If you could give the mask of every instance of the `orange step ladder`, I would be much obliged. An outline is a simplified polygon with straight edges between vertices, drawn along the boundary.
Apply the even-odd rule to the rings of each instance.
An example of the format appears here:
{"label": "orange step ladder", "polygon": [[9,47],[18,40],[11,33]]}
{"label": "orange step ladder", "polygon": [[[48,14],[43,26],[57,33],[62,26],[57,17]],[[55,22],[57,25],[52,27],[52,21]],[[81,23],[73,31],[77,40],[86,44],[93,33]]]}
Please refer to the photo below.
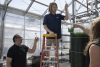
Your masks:
{"label": "orange step ladder", "polygon": [[[54,38],[55,37],[56,46],[50,46],[45,46],[45,37],[54,37],[52,36],[49,34],[43,34],[43,42],[41,55],[40,67],[44,67],[45,67],[45,63],[57,63],[58,67],[59,67],[59,62],[58,51],[57,38],[57,34],[55,34]],[[46,57],[45,55],[45,51],[52,51],[56,51],[56,56],[58,57]],[[44,59],[46,58],[57,58],[57,60],[55,61],[48,61]],[[55,50],[55,49],[50,50],[52,49],[46,50],[48,49],[44,49],[47,47],[53,47],[54,48],[55,47],[57,49]],[[43,63],[43,66],[42,65]]]}

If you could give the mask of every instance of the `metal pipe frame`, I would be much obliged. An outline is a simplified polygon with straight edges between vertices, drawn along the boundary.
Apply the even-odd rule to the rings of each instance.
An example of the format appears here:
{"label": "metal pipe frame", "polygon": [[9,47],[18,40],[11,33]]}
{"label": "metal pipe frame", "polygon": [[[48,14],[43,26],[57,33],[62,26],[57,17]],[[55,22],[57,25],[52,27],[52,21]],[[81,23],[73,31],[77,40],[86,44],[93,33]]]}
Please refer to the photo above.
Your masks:
{"label": "metal pipe frame", "polygon": [[[74,0],[77,2],[87,8],[87,6],[86,6],[77,0]],[[90,8],[87,9],[92,10]]]}
{"label": "metal pipe frame", "polygon": [[5,1],[5,5],[3,9],[2,10],[2,16],[1,29],[1,35],[0,33],[1,37],[1,42],[0,40],[1,48],[1,52],[0,56],[1,54],[0,59],[3,55],[3,51],[4,45],[4,23],[5,17],[7,10],[8,6],[12,0],[10,0],[7,4],[6,2],[8,1]]}
{"label": "metal pipe frame", "polygon": [[42,28],[41,29],[42,26],[41,21],[42,23],[42,18],[40,18],[40,50],[42,48],[41,45],[42,45],[41,40],[42,40],[41,37],[42,37],[41,34],[42,30],[41,32]]}
{"label": "metal pipe frame", "polygon": [[[0,29],[1,27],[0,38],[0,59],[2,59],[3,54],[2,56],[3,52],[3,35],[2,37],[3,33],[2,31],[4,30],[2,30],[4,25],[2,20],[1,24]],[[1,17],[3,17],[4,12],[2,7],[1,13]],[[1,65],[0,64],[0,66],[1,66]]]}
{"label": "metal pipe frame", "polygon": [[[87,20],[95,19],[97,17],[93,17],[93,18],[82,19],[76,20],[77,24],[85,23],[89,23],[91,22]],[[62,21],[62,24],[68,25],[72,25],[72,23],[67,23],[69,22]],[[78,23],[79,22],[81,23]]]}
{"label": "metal pipe frame", "polygon": [[[49,7],[49,6],[38,1],[34,1],[37,3],[43,5],[47,7]],[[58,11],[62,12],[61,11],[61,10],[58,9]]]}
{"label": "metal pipe frame", "polygon": [[25,12],[25,14],[26,14],[34,2],[36,0],[32,0]]}
{"label": "metal pipe frame", "polygon": [[[15,13],[19,15],[23,16],[25,12],[24,10],[17,9],[12,7],[8,7],[7,10],[7,12],[12,13],[14,13],[15,15]],[[26,15],[26,16],[31,17],[35,17],[39,18],[43,16],[30,12],[29,11]],[[0,9],[4,8],[4,6],[0,4]]]}
{"label": "metal pipe frame", "polygon": [[[95,7],[97,10],[98,6],[97,1],[99,0],[95,0]],[[98,11],[94,10],[96,11],[96,15],[94,16],[99,17]]]}
{"label": "metal pipe frame", "polygon": [[2,19],[3,21],[5,18],[5,17],[7,10],[9,3],[13,0],[10,0],[5,6],[5,11],[4,15]]}
{"label": "metal pipe frame", "polygon": [[95,17],[90,17],[86,19],[80,19],[75,21],[78,22],[83,22],[84,21],[85,22],[92,19],[97,18]]}
{"label": "metal pipe frame", "polygon": [[43,16],[47,13],[48,9],[47,7],[46,11],[41,15]]}
{"label": "metal pipe frame", "polygon": [[5,0],[4,5],[6,5],[8,1],[9,0]]}
{"label": "metal pipe frame", "polygon": [[87,13],[88,11],[88,0],[87,1]]}
{"label": "metal pipe frame", "polygon": [[72,0],[72,11],[73,23],[75,23],[75,19],[74,8],[74,4],[75,0]]}
{"label": "metal pipe frame", "polygon": [[85,14],[81,15],[75,17],[78,19],[79,19],[83,17],[87,17],[93,15],[97,14],[95,13],[97,12],[93,12]]}
{"label": "metal pipe frame", "polygon": [[[64,13],[65,7],[61,12],[61,14]],[[72,0],[68,5],[68,7],[72,4]]]}
{"label": "metal pipe frame", "polygon": [[23,33],[24,37],[23,43],[25,44],[25,31],[26,25],[25,18],[28,11],[31,7],[35,0],[32,0],[25,12],[24,15],[24,24],[22,28],[24,28],[24,35]]}

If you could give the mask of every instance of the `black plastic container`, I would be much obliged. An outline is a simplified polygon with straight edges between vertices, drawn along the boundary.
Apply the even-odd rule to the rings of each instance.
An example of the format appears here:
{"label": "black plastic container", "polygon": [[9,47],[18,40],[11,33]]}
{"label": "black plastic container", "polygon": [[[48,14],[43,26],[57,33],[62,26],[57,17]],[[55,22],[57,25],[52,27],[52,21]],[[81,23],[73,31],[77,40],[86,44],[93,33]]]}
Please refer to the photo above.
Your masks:
{"label": "black plastic container", "polygon": [[70,60],[71,64],[71,67],[85,67],[85,56],[83,54],[85,47],[87,44],[89,40],[89,36],[82,32],[74,33],[71,32],[70,34],[71,34],[70,38],[71,36],[70,40],[71,42],[70,55],[71,55],[70,58],[71,62]]}

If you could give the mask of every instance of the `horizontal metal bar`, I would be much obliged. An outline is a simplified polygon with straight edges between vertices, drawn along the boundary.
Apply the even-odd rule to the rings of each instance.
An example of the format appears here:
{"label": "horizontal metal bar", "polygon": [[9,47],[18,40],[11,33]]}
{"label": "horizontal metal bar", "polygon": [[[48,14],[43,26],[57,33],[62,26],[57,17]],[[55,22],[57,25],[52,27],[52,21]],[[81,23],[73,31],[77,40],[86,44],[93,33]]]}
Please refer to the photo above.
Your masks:
{"label": "horizontal metal bar", "polygon": [[[86,6],[77,0],[76,0],[77,2],[87,8],[87,6]],[[90,8],[87,9],[92,10]]]}
{"label": "horizontal metal bar", "polygon": [[25,14],[26,14],[34,2],[36,0],[32,0],[25,12]]}
{"label": "horizontal metal bar", "polygon": [[56,46],[44,46],[47,47],[51,47],[56,48]]}
{"label": "horizontal metal bar", "polygon": [[42,51],[57,51],[54,49],[48,49],[50,50],[45,49],[45,50]]}
{"label": "horizontal metal bar", "polygon": [[48,56],[50,57],[45,56],[44,58],[58,58],[54,56]]}
{"label": "horizontal metal bar", "polygon": [[[45,4],[44,4],[38,1],[35,1],[35,2],[45,6],[48,7],[50,6]],[[58,11],[62,12],[62,11],[58,9]]]}
{"label": "horizontal metal bar", "polygon": [[57,63],[57,61],[43,61],[41,62],[50,63]]}

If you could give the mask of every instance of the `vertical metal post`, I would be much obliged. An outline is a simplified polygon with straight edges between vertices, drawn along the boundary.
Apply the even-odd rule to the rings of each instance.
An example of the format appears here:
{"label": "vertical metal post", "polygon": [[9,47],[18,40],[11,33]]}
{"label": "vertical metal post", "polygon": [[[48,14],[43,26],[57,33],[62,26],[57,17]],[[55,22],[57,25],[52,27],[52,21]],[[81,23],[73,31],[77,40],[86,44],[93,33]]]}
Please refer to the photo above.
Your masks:
{"label": "vertical metal post", "polygon": [[88,11],[88,0],[87,1],[87,13]]}
{"label": "vertical metal post", "polygon": [[[3,19],[2,20],[1,23],[1,27],[0,38],[1,36],[0,43],[0,59],[4,60],[3,59],[2,56],[3,58],[4,49],[4,19]],[[3,18],[4,17],[3,15],[4,15],[5,10],[2,9],[1,13],[1,17]],[[3,64],[0,64],[0,67],[3,67]]]}
{"label": "vertical metal post", "polygon": [[[0,25],[1,29],[0,36],[1,37],[0,42],[0,59],[4,60],[3,59],[2,56],[3,58],[4,49],[4,29],[5,31],[4,27],[5,28],[4,26],[5,22],[4,24],[5,17],[9,3],[13,0],[10,0],[7,4],[6,3],[4,7],[2,7],[1,16],[2,20],[1,23],[1,27]],[[3,67],[3,62],[1,65],[0,63],[0,67]],[[5,0],[5,1],[6,1],[7,0]]]}
{"label": "vertical metal post", "polygon": [[25,45],[25,24],[26,26],[25,21],[25,16],[27,15],[24,15],[24,32],[23,37],[24,35],[24,39],[23,42],[24,40],[23,44]]}
{"label": "vertical metal post", "polygon": [[[95,7],[98,11],[98,6],[97,1],[99,0],[95,0]],[[99,17],[99,13],[95,10],[96,11],[96,15],[94,16]]]}
{"label": "vertical metal post", "polygon": [[[4,46],[3,48],[4,44],[4,41],[3,43],[4,39],[4,19],[2,19],[1,24],[1,31],[0,35],[1,39],[0,38],[1,42],[0,40],[0,47],[1,45],[0,49],[1,53],[0,51],[1,55],[0,53],[0,60],[3,55],[3,50]],[[2,18],[4,14],[4,10],[2,8]]]}
{"label": "vertical metal post", "polygon": [[72,0],[72,11],[73,19],[73,23],[75,23],[75,19],[74,8],[74,4],[75,0]]}
{"label": "vertical metal post", "polygon": [[42,18],[40,18],[40,50],[41,48],[41,22]]}

